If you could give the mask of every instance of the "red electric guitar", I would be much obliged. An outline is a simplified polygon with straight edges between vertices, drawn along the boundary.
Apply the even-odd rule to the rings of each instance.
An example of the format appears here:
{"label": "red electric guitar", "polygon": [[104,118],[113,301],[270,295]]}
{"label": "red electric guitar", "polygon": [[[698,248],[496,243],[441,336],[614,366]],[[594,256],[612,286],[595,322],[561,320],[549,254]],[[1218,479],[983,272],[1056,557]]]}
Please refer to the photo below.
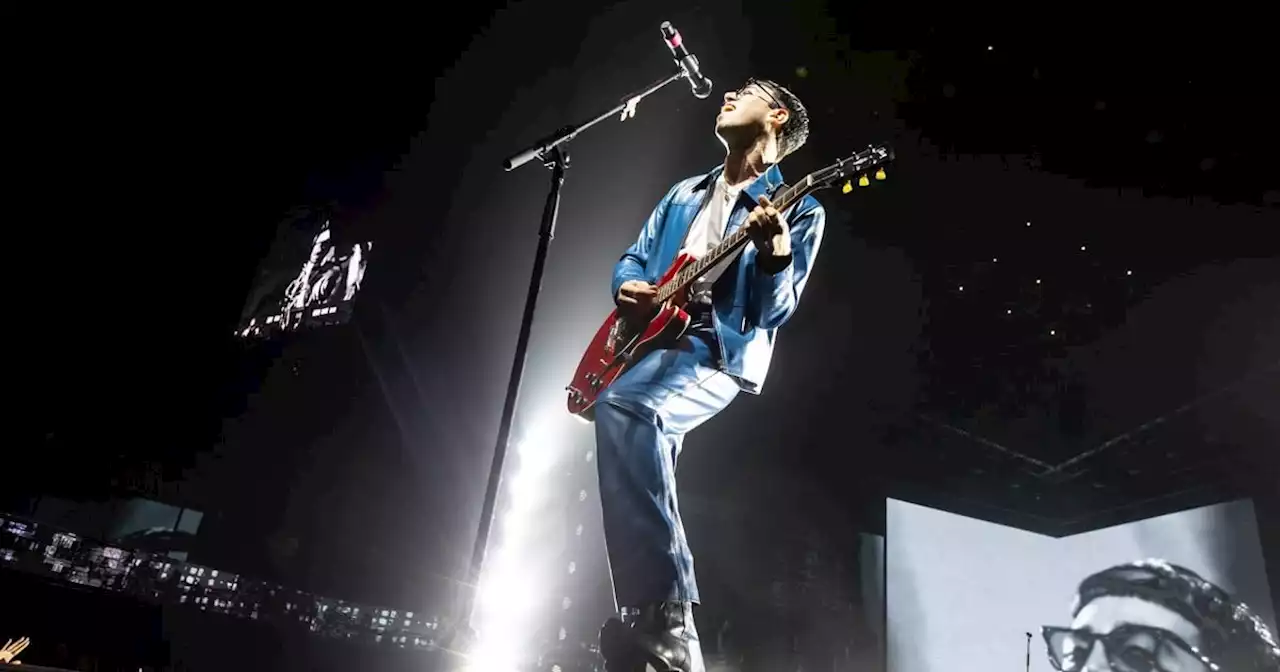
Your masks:
{"label": "red electric guitar", "polygon": [[[691,318],[683,308],[688,299],[688,289],[693,282],[718,264],[741,253],[750,239],[744,226],[727,236],[713,249],[700,259],[681,254],[657,283],[654,314],[638,316],[616,308],[598,330],[582,358],[568,389],[568,411],[587,420],[593,420],[595,404],[601,392],[648,352],[676,341],[687,329]],[[868,186],[872,172],[878,181],[886,178],[882,168],[894,160],[893,150],[885,144],[866,149],[810,174],[794,186],[785,187],[772,199],[778,212],[784,211],[812,192],[843,182],[843,192],[852,191],[852,181],[856,176],[859,186]]]}

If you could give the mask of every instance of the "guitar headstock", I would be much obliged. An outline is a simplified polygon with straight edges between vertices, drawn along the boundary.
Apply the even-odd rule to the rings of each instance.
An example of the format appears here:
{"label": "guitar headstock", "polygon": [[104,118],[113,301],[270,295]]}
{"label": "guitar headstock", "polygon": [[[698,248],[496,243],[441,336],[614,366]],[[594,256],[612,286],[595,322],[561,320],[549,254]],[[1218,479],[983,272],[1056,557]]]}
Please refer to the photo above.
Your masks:
{"label": "guitar headstock", "polygon": [[804,194],[841,184],[843,194],[852,191],[854,180],[862,187],[869,186],[872,179],[879,181],[886,179],[884,168],[894,160],[895,156],[893,149],[886,144],[870,145],[866,148],[810,174],[801,182],[797,184]]}

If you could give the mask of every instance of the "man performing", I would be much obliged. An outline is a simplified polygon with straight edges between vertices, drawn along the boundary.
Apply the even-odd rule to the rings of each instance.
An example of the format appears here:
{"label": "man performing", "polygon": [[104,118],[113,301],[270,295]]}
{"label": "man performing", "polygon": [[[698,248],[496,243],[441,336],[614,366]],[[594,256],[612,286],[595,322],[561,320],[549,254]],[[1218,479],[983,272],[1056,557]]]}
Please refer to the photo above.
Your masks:
{"label": "man performing", "polygon": [[693,317],[687,332],[672,347],[651,351],[603,391],[595,410],[598,463],[605,535],[617,601],[623,620],[609,619],[601,633],[601,648],[610,672],[642,670],[701,672],[704,668],[692,610],[699,601],[691,554],[677,506],[675,467],[685,434],[726,408],[741,389],[757,395],[763,386],[777,331],[794,313],[820,246],[825,220],[823,208],[809,195],[783,214],[769,201],[783,181],[777,163],[803,145],[809,132],[807,111],[796,96],[775,82],[750,79],[744,87],[726,94],[714,127],[727,152],[722,166],[677,183],[657,205],[639,235],[614,268],[612,291],[620,311],[651,315],[656,292],[653,284],[682,252],[699,258],[738,227],[746,226],[752,242],[737,259],[712,269],[693,286],[687,312]]}

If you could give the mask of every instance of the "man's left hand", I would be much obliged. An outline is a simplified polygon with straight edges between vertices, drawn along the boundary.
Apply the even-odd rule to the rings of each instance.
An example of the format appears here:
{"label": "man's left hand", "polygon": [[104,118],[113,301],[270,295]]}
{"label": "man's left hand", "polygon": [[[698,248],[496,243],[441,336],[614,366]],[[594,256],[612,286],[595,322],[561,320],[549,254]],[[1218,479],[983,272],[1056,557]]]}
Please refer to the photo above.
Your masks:
{"label": "man's left hand", "polygon": [[764,194],[759,199],[759,205],[752,210],[747,219],[745,226],[759,253],[776,257],[785,257],[791,255],[791,247],[789,226],[781,217],[778,211]]}

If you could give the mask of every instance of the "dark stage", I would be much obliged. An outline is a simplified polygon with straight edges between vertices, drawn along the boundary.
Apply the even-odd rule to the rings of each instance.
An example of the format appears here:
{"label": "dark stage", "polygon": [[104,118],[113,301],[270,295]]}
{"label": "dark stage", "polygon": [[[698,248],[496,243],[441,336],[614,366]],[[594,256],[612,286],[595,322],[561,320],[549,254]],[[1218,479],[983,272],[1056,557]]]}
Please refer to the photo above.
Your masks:
{"label": "dark stage", "polygon": [[[652,258],[736,239],[732,255],[685,278],[706,291],[702,344],[677,351],[721,359],[733,402],[660,454],[677,478],[683,541],[696,559],[698,631],[709,671],[1054,669],[1055,633],[1101,624],[1098,609],[1068,609],[1086,577],[1120,564],[1159,559],[1130,573],[1191,571],[1274,630],[1280,571],[1280,242],[1280,175],[1269,43],[1222,10],[1145,17],[946,14],[815,1],[606,2],[574,5],[531,0],[450,6],[451,17],[350,9],[252,17],[227,9],[185,16],[30,17],[17,21],[8,155],[14,249],[37,252],[14,315],[17,408],[0,490],[0,643],[30,636],[20,669],[463,670],[482,672],[600,670],[597,632],[616,606],[603,509],[623,488],[600,480],[625,454],[570,410],[567,385],[595,397],[611,388],[574,373],[620,295],[620,260],[653,215]],[[766,169],[803,106],[809,136],[777,166],[786,185],[830,186],[810,194],[823,213],[820,237],[809,200],[783,211],[789,239],[752,237],[753,188],[775,187]],[[547,148],[571,123],[567,167]],[[509,170],[503,161],[533,144],[549,151]],[[893,148],[870,165],[849,162],[870,146]],[[553,232],[543,206],[561,176]],[[684,75],[681,48],[696,56],[698,75]],[[612,351],[590,350],[607,377]]]}

